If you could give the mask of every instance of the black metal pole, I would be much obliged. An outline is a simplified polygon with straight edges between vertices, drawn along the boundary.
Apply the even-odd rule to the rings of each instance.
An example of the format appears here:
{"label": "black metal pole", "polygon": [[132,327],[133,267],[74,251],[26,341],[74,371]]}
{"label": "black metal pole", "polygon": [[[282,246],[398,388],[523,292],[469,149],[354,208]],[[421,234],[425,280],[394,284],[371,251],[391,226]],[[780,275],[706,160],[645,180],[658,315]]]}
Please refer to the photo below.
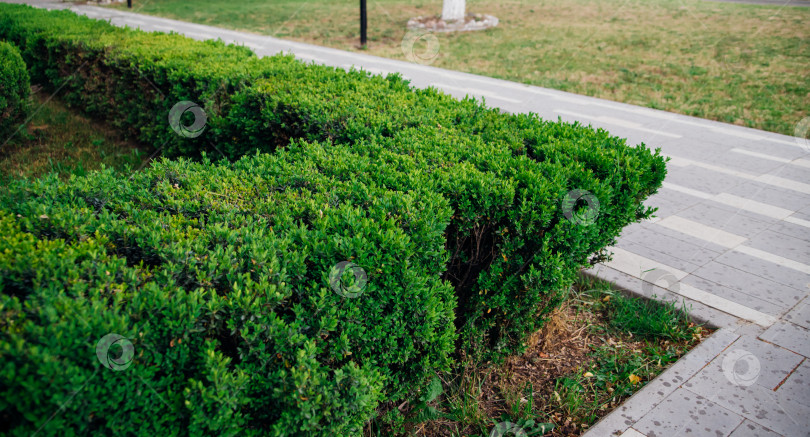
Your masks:
{"label": "black metal pole", "polygon": [[367,43],[367,17],[366,0],[360,0],[360,39],[361,47],[365,47]]}
{"label": "black metal pole", "polygon": [[132,0],[127,0],[127,6],[128,8],[132,8]]}

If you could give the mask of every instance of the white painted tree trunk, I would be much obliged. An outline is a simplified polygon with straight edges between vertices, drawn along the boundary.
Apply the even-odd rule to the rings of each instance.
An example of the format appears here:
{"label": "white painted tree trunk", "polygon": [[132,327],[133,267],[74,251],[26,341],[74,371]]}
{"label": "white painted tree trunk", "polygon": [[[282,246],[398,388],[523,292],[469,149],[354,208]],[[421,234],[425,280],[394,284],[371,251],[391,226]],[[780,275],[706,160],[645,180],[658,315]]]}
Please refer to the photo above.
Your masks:
{"label": "white painted tree trunk", "polygon": [[465,6],[466,0],[444,0],[443,2],[442,19],[446,21],[460,20],[464,18],[465,14]]}

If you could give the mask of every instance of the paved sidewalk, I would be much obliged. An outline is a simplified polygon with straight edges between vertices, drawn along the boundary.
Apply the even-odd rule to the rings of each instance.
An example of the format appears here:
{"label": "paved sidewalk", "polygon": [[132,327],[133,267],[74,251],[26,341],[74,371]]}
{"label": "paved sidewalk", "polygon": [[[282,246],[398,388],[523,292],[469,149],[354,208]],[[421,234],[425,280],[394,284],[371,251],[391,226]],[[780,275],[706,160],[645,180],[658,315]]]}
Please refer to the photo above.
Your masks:
{"label": "paved sidewalk", "polygon": [[534,112],[545,118],[578,121],[607,129],[632,144],[644,143],[672,157],[664,187],[647,204],[658,207],[658,218],[627,227],[614,249],[614,259],[590,272],[637,294],[686,303],[697,318],[721,329],[590,430],[586,437],[605,437],[610,435],[659,437],[676,436],[750,437],[757,436],[810,436],[810,211],[810,144],[791,137],[563,92],[409,63],[217,28],[107,9],[31,0],[26,3],[49,8],[68,8],[88,16],[146,30],[175,31],[196,39],[218,38],[250,47],[260,56],[290,51],[303,60],[346,68],[357,67],[375,73],[400,72],[417,87],[434,86],[460,98],[466,95],[486,98],[487,104],[513,112]]}

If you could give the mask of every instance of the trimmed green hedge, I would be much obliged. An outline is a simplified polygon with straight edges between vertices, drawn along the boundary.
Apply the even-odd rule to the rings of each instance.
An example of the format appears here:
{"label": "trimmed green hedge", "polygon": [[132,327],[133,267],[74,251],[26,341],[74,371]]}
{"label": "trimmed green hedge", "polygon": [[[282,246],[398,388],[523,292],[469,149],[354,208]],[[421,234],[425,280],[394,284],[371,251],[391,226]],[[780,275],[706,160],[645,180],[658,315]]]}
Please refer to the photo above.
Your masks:
{"label": "trimmed green hedge", "polygon": [[[594,252],[611,243],[626,222],[642,213],[637,202],[629,199],[614,203],[601,203],[597,220],[591,225],[576,224],[563,218],[562,201],[570,184],[593,193],[598,199],[617,198],[612,185],[622,175],[606,176],[604,182],[594,178],[587,172],[569,173],[571,157],[558,150],[538,172],[538,162],[526,157],[510,158],[509,152],[495,146],[458,149],[453,146],[464,142],[464,138],[421,127],[419,134],[403,132],[411,141],[400,141],[396,138],[359,142],[351,148],[359,156],[347,162],[330,159],[334,145],[299,142],[284,149],[293,154],[302,153],[315,157],[320,170],[337,178],[379,182],[390,188],[406,191],[420,187],[439,192],[453,204],[454,214],[447,236],[451,258],[445,277],[455,284],[460,306],[458,323],[462,329],[463,346],[484,346],[485,354],[501,355],[515,350],[526,334],[541,327],[547,313],[554,310],[566,295],[566,290],[576,274]],[[627,184],[641,184],[636,180]]]}
{"label": "trimmed green hedge", "polygon": [[[340,71],[311,67],[307,75],[263,79],[236,94],[230,113],[229,129],[216,144],[224,153],[234,157],[254,149],[267,150],[285,146],[290,138],[329,142],[373,159],[374,163],[365,171],[352,172],[396,190],[407,190],[427,183],[451,201],[455,214],[447,237],[451,256],[446,277],[453,282],[460,302],[459,325],[464,325],[464,345],[484,346],[484,350],[498,355],[519,350],[526,335],[541,327],[545,314],[558,306],[578,269],[587,264],[588,257],[613,242],[623,227],[650,214],[641,202],[656,191],[666,174],[663,158],[642,146],[628,147],[623,140],[602,131],[571,124],[543,121],[532,115],[510,115],[486,108],[471,100],[454,101],[431,90],[410,90],[395,78],[356,79]],[[600,203],[597,220],[586,227],[565,219],[564,197],[574,190],[590,191]],[[402,159],[413,163],[405,167],[397,167]]]}
{"label": "trimmed green hedge", "polygon": [[[229,165],[167,160],[125,179],[110,170],[60,183],[55,177],[16,183],[0,200],[0,431],[5,435],[181,435],[357,435],[380,402],[404,398],[436,371],[447,369],[454,342],[452,287],[439,278],[447,259],[443,235],[452,213],[444,198],[429,192],[398,193],[349,179],[340,181],[323,176],[303,153],[251,156]],[[96,356],[97,342],[111,332],[131,340],[134,360],[124,371],[105,368]],[[365,270],[368,282],[359,297],[349,298],[330,289],[332,267],[348,259]],[[346,161],[354,158],[332,148],[331,159]]]}
{"label": "trimmed green hedge", "polygon": [[30,93],[30,84],[26,66],[17,48],[3,41],[0,41],[0,144],[6,141],[10,135],[14,134],[19,124],[24,118],[28,109],[28,100]]}
{"label": "trimmed green hedge", "polygon": [[[454,212],[446,237],[450,257],[444,277],[453,283],[459,303],[457,324],[463,333],[462,344],[494,356],[519,349],[526,335],[542,325],[544,316],[562,300],[577,270],[587,263],[588,257],[613,241],[623,227],[652,213],[641,202],[658,189],[666,171],[663,158],[641,146],[632,147],[603,131],[572,124],[543,121],[532,115],[506,115],[469,99],[458,101],[435,90],[415,90],[397,76],[382,77],[295,62],[289,55],[258,59],[247,49],[211,41],[199,42],[174,34],[149,33],[121,28],[63,11],[47,12],[16,5],[0,5],[0,35],[21,46],[35,79],[55,88],[63,86],[65,98],[94,116],[104,117],[170,156],[198,157],[203,152],[232,159],[257,151],[274,151],[299,138],[316,143],[325,157],[321,166],[326,174],[405,191],[427,187],[448,199]],[[172,131],[165,116],[177,102],[186,100],[199,103],[207,113],[207,125],[202,135],[185,138]],[[565,218],[566,194],[586,189],[600,202],[597,218],[587,226]],[[351,151],[355,157],[351,162],[336,162],[328,156],[338,149]],[[570,205],[575,210],[584,206],[581,200]],[[365,171],[358,171],[363,160],[369,161]]]}

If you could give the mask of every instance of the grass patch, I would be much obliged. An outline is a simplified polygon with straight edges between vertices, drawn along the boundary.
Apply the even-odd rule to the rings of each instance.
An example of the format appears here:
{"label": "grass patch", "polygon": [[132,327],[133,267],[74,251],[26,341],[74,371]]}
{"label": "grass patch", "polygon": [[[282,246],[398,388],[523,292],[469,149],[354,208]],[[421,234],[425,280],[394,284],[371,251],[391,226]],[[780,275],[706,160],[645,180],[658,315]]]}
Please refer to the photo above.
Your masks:
{"label": "grass patch", "polygon": [[[806,26],[810,13],[808,8],[713,3],[700,0],[574,0],[564,3],[547,1],[521,0],[502,2],[491,0],[469,0],[467,11],[493,14],[502,21],[498,28],[480,32],[437,34],[440,47],[434,66],[489,76],[792,135],[797,122],[809,115],[806,101],[810,88],[806,73],[810,68],[810,27]],[[356,1],[336,0],[239,1],[200,0],[190,9],[184,0],[136,0],[132,11],[263,34],[347,50],[358,51],[358,13]],[[405,60],[402,43],[408,18],[441,13],[441,0],[380,0],[369,3],[369,54]]]}
{"label": "grass patch", "polygon": [[631,332],[640,337],[654,340],[659,339],[676,341],[687,340],[693,335],[690,329],[684,329],[688,324],[688,316],[684,310],[680,309],[670,302],[663,303],[630,297],[617,293],[610,294],[610,291],[592,291],[609,298],[609,303],[602,305],[611,326],[614,330]]}
{"label": "grass patch", "polygon": [[[464,358],[454,372],[441,376],[439,386],[432,389],[412,405],[399,408],[412,417],[429,420],[423,423],[405,426],[404,435],[437,436],[488,436],[496,425],[508,422],[520,427],[529,436],[566,436],[579,435],[662,372],[710,333],[709,329],[690,323],[686,310],[675,305],[626,296],[603,281],[580,277],[565,305],[555,312],[543,329],[532,336],[531,347],[524,355],[510,357],[502,363],[476,363]],[[392,431],[372,424],[367,427],[366,436],[388,436]]]}
{"label": "grass patch", "polygon": [[34,87],[31,119],[9,139],[3,138],[6,142],[0,149],[0,183],[4,184],[15,178],[36,178],[49,173],[57,173],[61,179],[65,179],[72,175],[82,176],[103,166],[126,172],[143,166],[147,161],[147,149],[132,142],[124,140],[119,133],[105,124],[91,120],[66,107],[60,100],[51,98],[44,92]]}

